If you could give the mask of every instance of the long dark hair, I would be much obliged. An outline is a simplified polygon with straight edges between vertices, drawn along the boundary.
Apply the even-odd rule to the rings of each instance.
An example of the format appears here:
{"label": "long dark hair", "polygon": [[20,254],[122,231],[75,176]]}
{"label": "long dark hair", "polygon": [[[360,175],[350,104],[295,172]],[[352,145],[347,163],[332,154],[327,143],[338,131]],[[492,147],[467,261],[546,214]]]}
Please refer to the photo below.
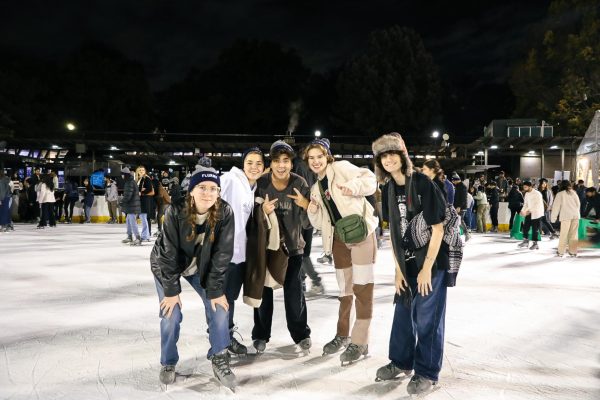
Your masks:
{"label": "long dark hair", "polygon": [[[191,228],[192,228],[190,233],[185,239],[189,241],[194,241],[196,238],[196,231],[195,227],[196,223],[196,216],[197,212],[194,201],[193,196],[189,193],[188,193],[185,200],[185,204],[187,215],[186,221],[190,224]],[[210,230],[210,235],[209,240],[214,243],[215,235],[215,227],[219,217],[221,206],[221,197],[219,196],[214,204],[208,211],[207,223]]]}
{"label": "long dark hair", "polygon": [[41,180],[47,187],[50,191],[54,191],[55,190],[54,183],[52,175],[48,174],[44,174],[46,175],[43,175]]}
{"label": "long dark hair", "polygon": [[431,160],[426,160],[423,165],[434,171],[435,175],[435,179],[436,178],[441,181],[444,174],[444,172],[441,167],[438,161],[433,159],[429,159]]}
{"label": "long dark hair", "polygon": [[[382,164],[381,159],[384,155],[389,154],[396,154],[400,156],[401,164],[401,169],[402,174],[406,176],[411,175],[413,170],[412,163],[405,152],[397,150],[391,150],[377,155],[374,161],[375,170],[379,169],[384,175],[385,179],[389,179],[390,175],[385,169]],[[380,183],[384,183],[381,180]]]}

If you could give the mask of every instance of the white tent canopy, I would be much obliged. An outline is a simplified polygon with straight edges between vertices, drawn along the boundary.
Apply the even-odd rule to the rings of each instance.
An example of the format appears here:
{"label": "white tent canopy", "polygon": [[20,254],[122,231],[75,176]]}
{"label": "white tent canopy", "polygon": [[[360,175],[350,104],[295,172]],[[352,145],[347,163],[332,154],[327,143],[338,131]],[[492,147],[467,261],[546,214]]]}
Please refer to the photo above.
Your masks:
{"label": "white tent canopy", "polygon": [[600,110],[596,110],[594,117],[586,132],[585,136],[580,145],[577,151],[577,179],[583,179],[586,186],[588,187],[592,186],[597,187],[600,173]]}

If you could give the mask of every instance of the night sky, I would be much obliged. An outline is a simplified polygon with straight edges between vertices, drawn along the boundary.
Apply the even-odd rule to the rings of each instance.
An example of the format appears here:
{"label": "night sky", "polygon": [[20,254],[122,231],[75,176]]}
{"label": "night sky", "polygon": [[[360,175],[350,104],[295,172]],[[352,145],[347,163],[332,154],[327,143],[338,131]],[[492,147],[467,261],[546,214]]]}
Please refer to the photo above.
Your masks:
{"label": "night sky", "polygon": [[369,32],[397,24],[414,28],[423,38],[439,67],[444,85],[453,88],[464,103],[474,90],[488,84],[505,84],[515,61],[524,56],[532,34],[545,18],[550,1],[531,0],[523,1],[393,1],[387,0],[355,1],[264,1],[254,0],[232,1],[98,1],[65,0],[56,2],[38,1],[4,1],[0,15],[0,46],[26,54],[57,61],[87,39],[98,40],[118,49],[127,56],[143,63],[153,89],[159,90],[184,77],[192,66],[203,68],[212,64],[220,50],[239,38],[252,38],[272,40],[297,49],[307,66],[315,71],[324,72],[341,64],[364,47]]}

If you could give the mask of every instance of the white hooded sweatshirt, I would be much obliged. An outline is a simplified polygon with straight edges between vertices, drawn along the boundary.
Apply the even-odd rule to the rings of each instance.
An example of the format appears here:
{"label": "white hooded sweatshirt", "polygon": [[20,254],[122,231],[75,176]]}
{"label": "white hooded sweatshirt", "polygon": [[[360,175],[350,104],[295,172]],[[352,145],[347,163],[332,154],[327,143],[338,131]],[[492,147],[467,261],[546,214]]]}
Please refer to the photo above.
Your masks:
{"label": "white hooded sweatshirt", "polygon": [[234,253],[231,262],[237,264],[241,263],[246,261],[246,245],[247,241],[246,230],[246,224],[252,212],[254,204],[254,193],[256,186],[251,187],[245,173],[240,169],[236,167],[232,167],[230,171],[225,173],[220,177],[221,187],[221,197],[233,208],[235,224],[234,249]]}

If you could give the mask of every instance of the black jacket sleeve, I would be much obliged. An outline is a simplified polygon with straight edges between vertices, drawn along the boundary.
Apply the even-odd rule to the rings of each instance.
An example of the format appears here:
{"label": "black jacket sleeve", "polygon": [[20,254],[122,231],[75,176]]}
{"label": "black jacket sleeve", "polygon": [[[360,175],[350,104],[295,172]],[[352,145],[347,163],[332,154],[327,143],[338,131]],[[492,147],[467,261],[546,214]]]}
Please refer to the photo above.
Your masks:
{"label": "black jacket sleeve", "polygon": [[215,233],[214,243],[213,244],[209,270],[206,283],[206,291],[208,299],[214,299],[220,297],[224,294],[225,276],[233,255],[233,250],[235,231],[234,215],[230,206],[225,204],[223,211],[223,218],[220,224],[219,231]]}
{"label": "black jacket sleeve", "polygon": [[121,201],[122,204],[128,204],[131,200],[133,196],[133,190],[135,190],[135,185],[131,179],[129,179],[125,182],[124,186],[123,195]]}
{"label": "black jacket sleeve", "polygon": [[388,193],[388,189],[389,191],[388,185],[390,185],[390,182],[387,183],[381,187],[381,191],[382,195],[381,197],[382,205],[382,220],[389,223],[389,218]]}
{"label": "black jacket sleeve", "polygon": [[455,189],[454,207],[460,207],[461,210],[466,210],[467,206],[467,189],[465,185],[461,183],[455,186],[456,190]]}
{"label": "black jacket sleeve", "polygon": [[178,250],[180,247],[179,224],[186,221],[180,219],[176,211],[176,207],[169,207],[165,213],[162,232],[153,250],[155,253],[155,261],[160,272],[158,277],[162,284],[164,290],[165,296],[170,297],[177,295],[181,292],[180,279],[180,269],[178,263]]}

